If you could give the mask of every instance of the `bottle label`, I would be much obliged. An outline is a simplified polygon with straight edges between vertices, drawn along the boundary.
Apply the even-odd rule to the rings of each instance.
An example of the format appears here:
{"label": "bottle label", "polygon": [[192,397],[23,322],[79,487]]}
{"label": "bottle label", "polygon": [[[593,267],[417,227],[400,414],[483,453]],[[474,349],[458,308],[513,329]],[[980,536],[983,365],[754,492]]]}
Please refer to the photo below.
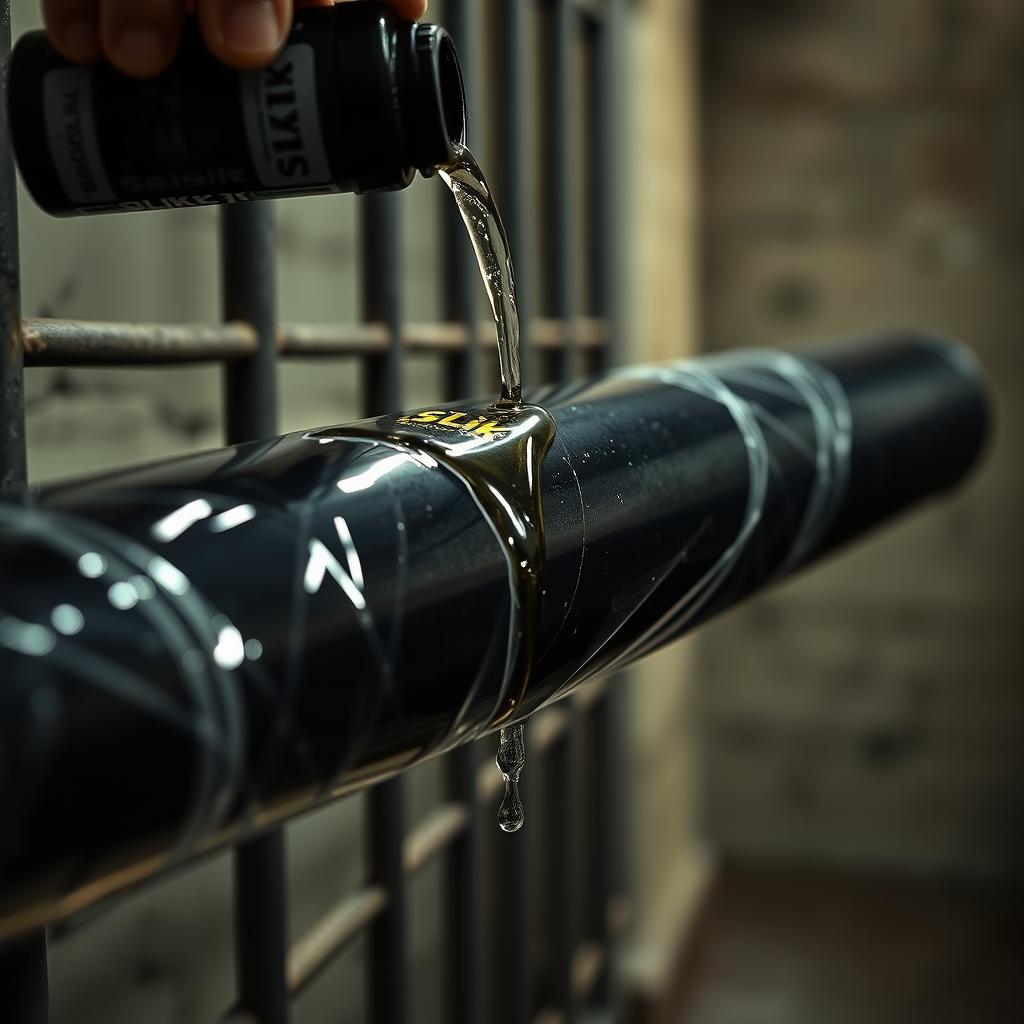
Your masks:
{"label": "bottle label", "polygon": [[46,76],[44,86],[44,108],[48,141],[54,168],[69,200],[84,207],[113,202],[115,198],[100,155],[93,101],[93,70],[84,66],[51,71]]}
{"label": "bottle label", "polygon": [[263,186],[269,189],[301,189],[330,182],[331,173],[323,142],[316,85],[314,50],[308,44],[294,44],[285,48],[272,65],[261,71],[245,73],[242,77],[242,96],[246,128],[253,165]]}

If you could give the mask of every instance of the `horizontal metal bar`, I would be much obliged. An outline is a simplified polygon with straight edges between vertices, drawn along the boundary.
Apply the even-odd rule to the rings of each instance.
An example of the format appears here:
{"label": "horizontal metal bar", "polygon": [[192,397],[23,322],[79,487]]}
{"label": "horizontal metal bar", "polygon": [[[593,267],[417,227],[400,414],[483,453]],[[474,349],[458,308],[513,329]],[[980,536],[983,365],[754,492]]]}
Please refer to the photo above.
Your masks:
{"label": "horizontal metal bar", "polygon": [[388,896],[383,886],[370,885],[358,890],[343,899],[317,922],[305,935],[293,944],[288,959],[288,986],[291,997],[297,996],[341,953],[347,944],[357,937],[387,906]]}
{"label": "horizontal metal bar", "polygon": [[[237,322],[222,325],[121,323],[44,319],[24,320],[26,365],[32,367],[138,365],[153,365],[240,360],[251,357],[257,350],[256,334],[249,325]],[[380,323],[362,323],[346,325],[295,324],[282,327],[278,341],[279,354],[288,357],[380,356],[388,351],[388,328]],[[530,344],[540,349],[555,350],[564,345],[570,332],[579,346],[598,350],[608,339],[607,323],[598,319],[585,319],[570,326],[555,320],[533,321],[528,332]],[[470,330],[463,322],[408,324],[403,331],[403,349],[410,353],[450,353],[464,350],[470,343]],[[489,337],[494,323],[483,320],[479,326],[480,337]]]}
{"label": "horizontal metal bar", "polygon": [[600,943],[593,941],[584,941],[576,948],[572,961],[570,984],[573,995],[578,1003],[585,1001],[591,994],[600,975],[606,959],[606,951]]}
{"label": "horizontal metal bar", "polygon": [[[608,955],[606,949],[597,942],[582,942],[575,949],[572,961],[569,984],[573,999],[577,1005],[585,1003],[593,993]],[[543,1008],[533,1018],[532,1024],[567,1024],[570,1017],[563,1009]]]}
{"label": "horizontal metal bar", "polygon": [[442,851],[465,830],[469,815],[468,808],[462,803],[449,803],[435,809],[406,839],[403,850],[403,866],[407,875],[413,875],[434,856]]}
{"label": "horizontal metal bar", "polygon": [[[300,939],[293,944],[288,961],[288,986],[292,996],[298,995],[344,948],[385,909],[389,896],[383,886],[369,885],[346,897],[330,910]],[[468,820],[468,809],[462,803],[447,803],[435,809],[404,840],[402,858],[404,873],[412,876],[443,850],[464,831]]]}
{"label": "horizontal metal bar", "polygon": [[[436,453],[437,434],[392,417],[363,437],[357,428],[329,428],[0,498],[0,679],[0,742],[19,763],[35,766],[29,777],[0,781],[0,811],[11,823],[0,869],[0,935],[10,935],[68,913],[163,868],[242,836],[255,817],[265,826],[393,775],[452,744],[488,733],[508,694],[507,641],[519,622],[509,587],[509,557],[474,495],[452,471],[389,440],[396,436]],[[975,461],[988,427],[983,385],[965,351],[929,336],[899,335],[790,353],[756,350],[659,367],[632,367],[545,396],[557,437],[541,474],[547,545],[536,655],[516,713],[526,717],[601,674],[641,657],[914,503],[954,486]],[[38,692],[53,694],[56,739],[39,748]],[[147,816],[134,814],[133,788],[111,784],[126,771],[147,788]],[[453,425],[444,442],[465,448],[466,432]],[[82,741],[82,729],[105,737],[99,746]],[[324,683],[344,665],[345,687]],[[469,404],[445,418],[467,423]]]}
{"label": "horizontal metal bar", "polygon": [[221,325],[116,323],[46,319],[29,319],[24,321],[26,365],[33,366],[160,364],[196,361],[217,361],[249,358],[257,352],[256,330],[245,323],[230,323]]}

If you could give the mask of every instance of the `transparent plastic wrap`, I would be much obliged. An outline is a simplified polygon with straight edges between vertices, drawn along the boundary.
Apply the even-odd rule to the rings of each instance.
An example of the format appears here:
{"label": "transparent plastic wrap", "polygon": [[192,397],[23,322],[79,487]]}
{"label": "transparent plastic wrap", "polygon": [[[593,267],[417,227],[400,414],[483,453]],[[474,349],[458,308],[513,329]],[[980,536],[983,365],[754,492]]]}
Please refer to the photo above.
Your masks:
{"label": "transparent plastic wrap", "polygon": [[955,484],[973,464],[987,433],[987,405],[979,376],[966,350],[944,341],[908,334],[787,353],[758,350],[663,366],[632,368],[535,396],[554,421],[554,440],[515,471],[540,474],[544,518],[540,612],[534,623],[523,609],[524,548],[510,534],[529,503],[472,466],[460,471],[452,452],[487,452],[503,435],[486,406],[458,404],[176,459],[56,487],[5,495],[0,512],[0,936],[58,917],[160,869],[526,716],[596,674],[625,665],[905,507]]}

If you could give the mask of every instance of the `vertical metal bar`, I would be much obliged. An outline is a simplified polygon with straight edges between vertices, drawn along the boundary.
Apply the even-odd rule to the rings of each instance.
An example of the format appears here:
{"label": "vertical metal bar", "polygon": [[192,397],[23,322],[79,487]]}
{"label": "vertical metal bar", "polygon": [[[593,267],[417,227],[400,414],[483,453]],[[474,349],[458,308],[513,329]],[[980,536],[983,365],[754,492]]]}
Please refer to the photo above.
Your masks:
{"label": "vertical metal bar", "polygon": [[[534,48],[532,33],[534,0],[502,0],[498,3],[500,48],[498,53],[501,81],[498,93],[498,162],[501,206],[511,248],[513,263],[518,272],[516,283],[521,324],[525,336],[535,311],[528,271],[535,250],[534,213],[529,184],[533,174],[533,71],[532,56]],[[534,382],[531,351],[524,346],[521,356],[522,380],[527,388]]]}
{"label": "vertical metal bar", "polygon": [[[389,904],[370,929],[368,990],[372,1024],[403,1024],[408,1018],[406,936],[406,889],[402,858],[404,834],[404,779],[400,775],[375,787],[368,795],[368,845],[370,881],[386,887]],[[365,319],[386,324],[390,336],[386,354],[368,359],[364,395],[364,411],[367,416],[400,409],[402,402],[402,311],[400,286],[401,198],[398,194],[372,194],[363,199],[362,243],[363,255],[362,281]]]}
{"label": "vertical metal bar", "polygon": [[388,893],[388,905],[371,927],[369,958],[369,1020],[374,1024],[404,1024],[408,1020],[405,881],[402,854],[404,830],[404,786],[402,776],[397,776],[378,785],[369,793],[369,874],[371,882],[384,886]]}
{"label": "vertical metal bar", "polygon": [[288,944],[284,834],[282,829],[275,829],[268,833],[239,844],[235,851],[235,910],[237,934],[237,972],[240,1010],[260,1024],[286,1024],[289,1018],[286,966]]}
{"label": "vertical metal bar", "polygon": [[25,481],[26,467],[23,378],[23,345],[20,310],[20,285],[16,183],[7,116],[7,67],[10,50],[10,6],[8,0],[3,0],[0,9],[0,97],[2,103],[0,119],[0,328],[2,335],[0,358],[0,487],[19,484]]}
{"label": "vertical metal bar", "polygon": [[571,981],[574,956],[581,937],[580,897],[581,889],[579,872],[582,861],[580,838],[580,795],[582,791],[579,750],[580,736],[578,713],[573,709],[571,723],[549,751],[546,777],[549,803],[548,842],[548,901],[546,925],[551,942],[550,971],[545,983],[545,1003],[563,1012],[564,1019],[570,1022],[577,1018]]}
{"label": "vertical metal bar", "polygon": [[[443,315],[446,320],[465,322],[469,328],[469,341],[466,349],[447,357],[445,368],[445,399],[465,398],[477,395],[479,354],[477,302],[481,287],[474,253],[456,204],[450,200],[445,202],[442,219],[444,284]],[[479,84],[476,47],[478,6],[477,0],[447,0],[445,15],[446,27],[458,47],[468,110],[478,110]],[[474,150],[476,137],[470,120],[469,149]]]}
{"label": "vertical metal bar", "polygon": [[40,930],[0,947],[0,1018],[7,1024],[47,1024],[49,1017],[47,952],[45,930]]}
{"label": "vertical metal bar", "polygon": [[589,215],[592,226],[590,281],[594,315],[608,321],[608,339],[602,349],[603,359],[601,370],[620,360],[624,322],[625,268],[629,265],[623,218],[624,192],[618,166],[624,150],[622,134],[625,129],[626,90],[629,86],[623,70],[624,48],[621,41],[625,17],[622,0],[606,0],[606,15],[594,29],[591,77],[588,87],[592,151],[589,157],[592,179]]}
{"label": "vertical metal bar", "polygon": [[[578,162],[575,126],[577,107],[574,48],[581,22],[573,0],[547,0],[548,38],[546,61],[546,169],[549,176],[544,189],[548,202],[544,211],[547,291],[544,313],[562,322],[564,343],[551,360],[550,376],[566,382],[575,372],[573,328],[576,306],[578,234],[575,220]],[[551,941],[550,969],[545,985],[545,1002],[558,1008],[570,1022],[576,1017],[572,987],[573,958],[581,935],[579,865],[581,856],[577,797],[580,792],[579,757],[580,729],[575,711],[570,726],[548,754],[548,903],[547,926]]]}
{"label": "vertical metal bar", "polygon": [[[628,266],[622,242],[620,182],[617,173],[626,77],[621,72],[619,44],[623,13],[621,0],[607,0],[604,18],[593,29],[588,97],[592,153],[587,161],[592,173],[590,193],[591,253],[589,289],[595,315],[608,323],[608,340],[600,351],[600,363],[594,370],[609,368],[620,350],[623,322],[621,268]],[[611,1010],[615,999],[616,936],[611,930],[609,917],[612,900],[625,892],[625,855],[621,818],[623,811],[627,697],[622,674],[609,681],[607,693],[591,711],[586,786],[590,796],[586,806],[592,871],[587,902],[587,936],[603,946],[607,954],[592,997],[595,1004]]]}
{"label": "vertical metal bar", "polygon": [[222,276],[225,320],[245,321],[254,327],[258,336],[258,350],[251,358],[230,363],[225,367],[226,439],[230,445],[276,435],[278,428],[276,286],[274,237],[274,205],[269,203],[228,205],[221,210]]}
{"label": "vertical metal bar", "polygon": [[[274,236],[274,206],[269,203],[228,206],[221,211],[221,246],[224,319],[249,322],[257,331],[258,350],[250,359],[225,366],[225,422],[227,443],[232,444],[270,437],[278,432],[276,286]],[[289,1017],[286,972],[288,941],[284,836],[280,828],[241,843],[235,848],[235,905],[237,936],[237,976],[240,1007],[261,1024],[287,1024]]]}
{"label": "vertical metal bar", "polygon": [[[26,478],[26,462],[23,375],[23,344],[20,303],[20,271],[16,182],[7,115],[7,74],[11,42],[10,3],[5,0],[0,4],[0,203],[0,335],[3,339],[0,355],[0,488],[23,484]],[[3,1019],[11,1024],[46,1024],[49,1017],[46,931],[39,930],[14,942],[0,946],[0,1003]]]}
{"label": "vertical metal bar", "polygon": [[481,811],[476,794],[478,746],[468,743],[454,751],[446,758],[447,784],[450,799],[466,804],[468,815],[465,831],[454,841],[448,855],[446,865],[450,931],[446,960],[450,1004],[448,1018],[454,1024],[476,1024],[484,1019],[483,1009],[484,933],[481,903],[482,826]]}
{"label": "vertical metal bar", "polygon": [[364,415],[371,416],[399,410],[402,403],[402,315],[399,265],[401,236],[400,195],[391,193],[366,195],[362,200],[363,310],[365,320],[384,324],[390,334],[386,353],[368,358],[366,364],[367,373],[364,391]]}
{"label": "vertical metal bar", "polygon": [[545,129],[546,140],[544,226],[543,239],[547,256],[545,263],[546,278],[545,315],[563,322],[564,346],[551,354],[551,376],[563,382],[572,377],[574,351],[572,322],[575,315],[576,247],[575,205],[577,164],[573,143],[576,137],[574,129],[577,94],[574,85],[573,45],[580,18],[573,0],[547,0],[548,33],[545,75],[547,115]]}
{"label": "vertical metal bar", "polygon": [[[519,832],[507,834],[498,831],[496,817],[492,826],[498,856],[494,860],[496,899],[491,1004],[498,1024],[530,1024],[536,1007],[534,921],[533,915],[536,872],[531,836],[537,825],[531,826],[531,816],[541,812],[540,758],[530,758],[531,724],[526,722],[527,761],[520,785],[526,816],[526,824]],[[497,736],[483,739],[496,750]]]}

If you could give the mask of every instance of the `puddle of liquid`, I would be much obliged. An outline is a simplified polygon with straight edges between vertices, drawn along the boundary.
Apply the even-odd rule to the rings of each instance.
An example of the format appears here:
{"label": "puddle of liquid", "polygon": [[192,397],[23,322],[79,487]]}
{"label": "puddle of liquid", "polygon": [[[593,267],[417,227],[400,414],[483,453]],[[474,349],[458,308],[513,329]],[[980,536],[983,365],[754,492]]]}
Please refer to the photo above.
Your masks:
{"label": "puddle of liquid", "polygon": [[489,726],[501,727],[497,762],[505,778],[506,790],[499,814],[499,826],[506,831],[518,831],[525,819],[516,784],[525,764],[525,734],[522,724],[508,725],[525,697],[535,656],[542,611],[542,577],[545,557],[541,480],[542,462],[554,439],[555,423],[545,409],[522,403],[519,317],[508,240],[485,177],[470,152],[460,145],[453,163],[439,172],[453,193],[472,242],[495,319],[501,379],[500,399],[487,409],[431,409],[378,419],[372,426],[364,425],[317,432],[315,436],[366,438],[404,448],[417,455],[427,454],[455,474],[467,487],[500,543],[508,564],[512,619],[501,703]]}

